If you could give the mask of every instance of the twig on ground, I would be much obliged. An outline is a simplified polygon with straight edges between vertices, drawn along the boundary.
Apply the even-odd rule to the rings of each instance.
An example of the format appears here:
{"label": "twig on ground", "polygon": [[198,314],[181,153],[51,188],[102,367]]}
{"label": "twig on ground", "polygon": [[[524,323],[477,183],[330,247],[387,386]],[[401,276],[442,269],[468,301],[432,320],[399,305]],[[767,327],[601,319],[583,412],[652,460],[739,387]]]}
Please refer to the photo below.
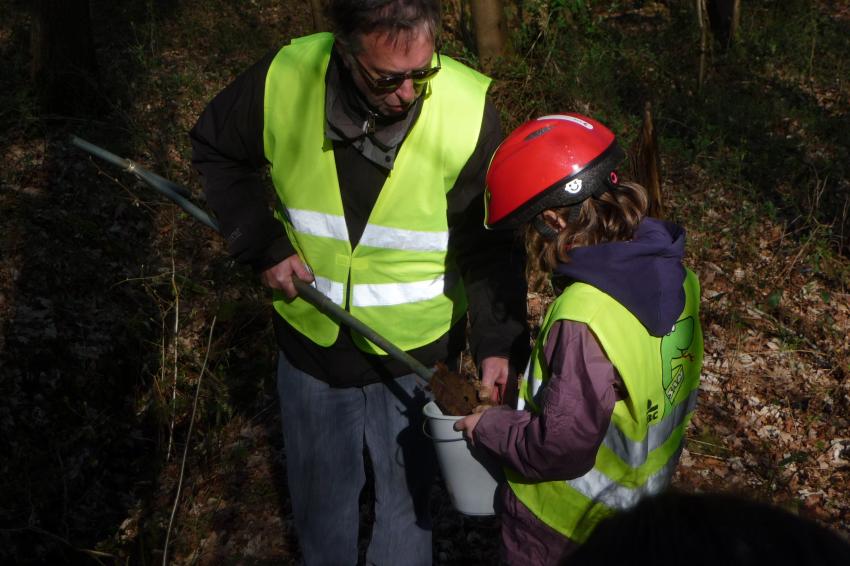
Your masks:
{"label": "twig on ground", "polygon": [[168,546],[173,525],[179,503],[189,446],[198,405],[199,395],[203,377],[206,369],[211,347],[213,333],[217,319],[214,315],[211,325],[209,333],[205,356],[196,386],[192,411],[183,452],[175,497],[174,502],[167,529],[163,552],[163,566],[167,566],[168,552]]}
{"label": "twig on ground", "polygon": [[93,158],[89,157],[89,161],[94,165],[97,170],[98,175],[108,178],[123,189],[126,194],[132,201],[134,205],[143,206],[152,214],[156,212],[154,208],[146,201],[144,201],[136,194],[116,176],[115,176],[101,168]]}
{"label": "twig on ground", "polygon": [[751,355],[778,355],[801,354],[818,355],[822,355],[822,352],[806,349],[771,350],[770,349],[766,350],[759,350],[746,352]]}
{"label": "twig on ground", "polygon": [[714,455],[698,452],[692,450],[688,450],[689,454],[703,457],[710,458],[722,461],[728,461],[728,458],[726,457]]}
{"label": "twig on ground", "polygon": [[140,277],[132,277],[123,279],[112,284],[109,288],[110,291],[116,287],[123,284],[128,283],[139,281],[145,282],[150,281],[154,281],[158,279],[162,279],[166,274],[157,274],[155,275],[146,276]]}
{"label": "twig on ground", "polygon": [[714,443],[712,443],[691,438],[688,438],[687,441],[689,443],[693,443],[700,444],[725,451],[729,452],[729,449],[721,445]]}
{"label": "twig on ground", "polygon": [[[179,289],[176,283],[176,269],[175,264],[174,241],[176,229],[172,229],[171,234],[171,283],[174,299],[174,314],[173,337],[172,344],[174,355],[174,365],[172,389],[172,410],[171,421],[169,427],[169,437],[166,454],[166,462],[170,460],[176,416],[177,381],[178,375],[178,345],[177,341],[179,326]],[[163,370],[164,368],[164,359],[163,361]]]}
{"label": "twig on ground", "polygon": [[795,256],[791,261],[787,263],[785,267],[778,277],[777,279],[783,282],[788,279],[794,267],[800,259],[807,251],[809,247],[820,232],[820,225],[816,225],[804,244],[800,248]]}

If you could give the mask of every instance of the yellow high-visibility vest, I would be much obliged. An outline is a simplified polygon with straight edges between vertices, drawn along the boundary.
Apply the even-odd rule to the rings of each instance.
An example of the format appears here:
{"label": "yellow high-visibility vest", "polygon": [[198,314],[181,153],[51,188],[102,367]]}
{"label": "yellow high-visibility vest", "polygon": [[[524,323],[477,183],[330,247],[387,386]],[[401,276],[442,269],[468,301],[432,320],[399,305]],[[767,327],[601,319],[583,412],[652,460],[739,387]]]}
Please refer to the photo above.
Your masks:
{"label": "yellow high-visibility vest", "polygon": [[[488,78],[446,56],[441,57],[442,70],[429,82],[421,112],[401,146],[356,248],[352,249],[345,220],[331,139],[325,139],[325,76],[333,45],[332,34],[321,33],[294,40],[278,52],[267,74],[264,99],[264,146],[280,205],[278,215],[298,253],[315,275],[317,289],[402,349],[409,350],[432,342],[447,332],[466,310],[465,292],[448,246],[447,195],[476,146],[482,123]],[[336,342],[339,324],[299,297],[289,302],[276,292],[274,308],[293,327],[319,345],[328,346]],[[355,343],[367,353],[384,353],[381,349],[355,333]]]}
{"label": "yellow high-visibility vest", "polygon": [[587,324],[623,381],[629,396],[615,404],[609,429],[597,453],[594,467],[581,477],[564,481],[535,482],[525,479],[513,469],[505,469],[509,484],[519,500],[542,521],[575,542],[584,542],[598,522],[615,511],[631,507],[643,496],[660,492],[669,485],[683,445],[684,433],[695,408],[703,356],[703,337],[699,320],[699,283],[694,273],[688,269],[684,285],[686,301],[683,311],[670,333],[663,337],[653,337],[632,313],[610,296],[590,285],[579,283],[571,284],[552,305],[546,315],[525,376],[521,381],[519,407],[539,412],[539,400],[549,376],[543,352],[548,333],[555,321],[567,319]]}

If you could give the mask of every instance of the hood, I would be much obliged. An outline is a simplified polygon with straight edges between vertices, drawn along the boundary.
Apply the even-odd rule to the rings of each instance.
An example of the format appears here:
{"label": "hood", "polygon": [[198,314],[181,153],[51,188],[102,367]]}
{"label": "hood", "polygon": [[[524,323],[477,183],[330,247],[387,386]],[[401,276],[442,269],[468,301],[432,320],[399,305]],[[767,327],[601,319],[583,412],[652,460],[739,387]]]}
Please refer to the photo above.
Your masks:
{"label": "hood", "polygon": [[668,334],[684,308],[685,296],[683,286],[685,270],[682,264],[685,240],[685,230],[675,224],[651,218],[645,218],[639,225],[632,240],[575,248],[568,253],[570,261],[557,267],[555,274],[591,285],[611,296],[633,313],[653,336],[659,337]]}

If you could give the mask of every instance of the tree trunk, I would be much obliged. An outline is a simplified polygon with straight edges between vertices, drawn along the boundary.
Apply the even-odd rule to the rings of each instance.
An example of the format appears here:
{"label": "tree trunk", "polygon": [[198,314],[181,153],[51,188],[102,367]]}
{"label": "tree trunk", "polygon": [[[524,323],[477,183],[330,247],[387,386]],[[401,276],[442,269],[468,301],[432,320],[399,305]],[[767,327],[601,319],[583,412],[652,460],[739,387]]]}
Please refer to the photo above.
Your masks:
{"label": "tree trunk", "polygon": [[740,20],[740,0],[707,0],[706,5],[707,11],[711,26],[712,33],[723,48],[728,48],[734,41],[737,30]]}
{"label": "tree trunk", "polygon": [[730,29],[730,42],[734,42],[736,40],[738,31],[740,25],[741,5],[741,0],[734,0],[732,19]]}
{"label": "tree trunk", "polygon": [[696,8],[700,32],[700,56],[698,82],[698,88],[701,92],[705,77],[710,35],[709,32],[707,8],[706,4],[707,0],[696,0]]}
{"label": "tree trunk", "polygon": [[497,59],[507,54],[507,38],[506,21],[501,0],[470,0],[473,23],[475,28],[476,44],[480,62],[486,71]]}
{"label": "tree trunk", "polygon": [[325,2],[322,0],[310,0],[310,6],[312,14],[314,32],[328,31],[328,26],[325,17]]}
{"label": "tree trunk", "polygon": [[88,0],[34,0],[32,5],[34,10],[31,32],[31,59],[30,76],[44,111],[67,116],[79,115],[95,110],[99,99],[97,95],[97,70]]}
{"label": "tree trunk", "polygon": [[653,217],[660,218],[663,213],[661,190],[660,157],[650,101],[644,107],[642,127],[632,149],[631,167],[633,178],[646,189],[649,200],[649,207],[648,214]]}

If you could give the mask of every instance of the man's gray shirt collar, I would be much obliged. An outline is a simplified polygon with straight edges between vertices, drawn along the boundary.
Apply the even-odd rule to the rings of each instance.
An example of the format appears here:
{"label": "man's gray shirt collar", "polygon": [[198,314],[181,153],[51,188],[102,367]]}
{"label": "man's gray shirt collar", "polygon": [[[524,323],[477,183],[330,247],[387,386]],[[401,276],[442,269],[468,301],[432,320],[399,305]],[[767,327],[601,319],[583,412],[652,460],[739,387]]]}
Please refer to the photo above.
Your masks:
{"label": "man's gray shirt collar", "polygon": [[326,95],[325,108],[326,112],[325,135],[330,140],[350,143],[356,149],[367,159],[385,169],[392,170],[399,147],[420,113],[424,96],[419,97],[412,108],[403,116],[393,121],[372,112],[360,94],[344,66],[338,54],[334,51],[330,59],[326,75]]}

